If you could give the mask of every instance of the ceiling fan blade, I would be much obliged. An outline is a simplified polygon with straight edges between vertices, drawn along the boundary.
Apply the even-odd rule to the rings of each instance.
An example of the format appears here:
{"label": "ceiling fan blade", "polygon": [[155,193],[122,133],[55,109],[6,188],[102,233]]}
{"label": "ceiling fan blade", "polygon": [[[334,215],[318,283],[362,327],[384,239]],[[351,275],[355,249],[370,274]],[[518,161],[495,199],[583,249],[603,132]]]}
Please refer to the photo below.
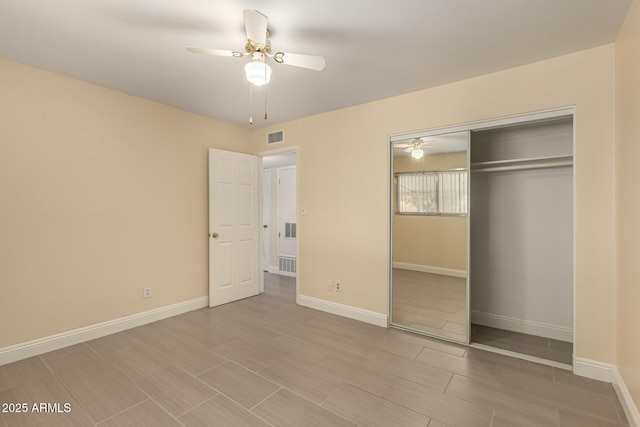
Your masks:
{"label": "ceiling fan blade", "polygon": [[298,67],[305,68],[317,71],[321,71],[325,67],[326,63],[324,57],[300,54],[289,53],[285,52],[279,52],[274,55],[274,60],[279,63]]}
{"label": "ceiling fan blade", "polygon": [[402,151],[406,152],[410,152],[414,150],[416,148],[412,146],[410,146],[406,148]]}
{"label": "ceiling fan blade", "polygon": [[236,51],[226,50],[212,49],[187,46],[186,50],[193,53],[204,54],[216,56],[238,57],[244,55],[241,53]]}
{"label": "ceiling fan blade", "polygon": [[265,44],[266,40],[267,26],[267,17],[256,10],[248,9],[244,9],[243,13],[247,38],[257,44]]}

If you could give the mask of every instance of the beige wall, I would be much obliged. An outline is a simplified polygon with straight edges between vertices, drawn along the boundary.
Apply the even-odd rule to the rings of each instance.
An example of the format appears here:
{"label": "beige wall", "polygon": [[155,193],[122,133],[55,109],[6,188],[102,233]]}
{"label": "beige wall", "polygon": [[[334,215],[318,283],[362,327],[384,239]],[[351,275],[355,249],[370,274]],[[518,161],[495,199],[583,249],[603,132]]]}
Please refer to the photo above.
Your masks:
{"label": "beige wall", "polygon": [[[467,217],[442,216],[393,215],[393,261],[418,265],[466,271],[467,267]],[[427,155],[420,160],[416,160],[409,157],[393,157],[394,173],[406,172],[448,170],[459,168],[467,168],[467,152]]]}
{"label": "beige wall", "polygon": [[617,141],[616,158],[617,280],[616,364],[636,404],[640,407],[640,341],[639,337],[640,323],[640,262],[640,174],[640,55],[640,3],[636,0],[632,4],[616,43],[616,137]]}
{"label": "beige wall", "polygon": [[[299,145],[299,205],[307,207],[308,214],[299,218],[299,286],[301,294],[358,307],[380,313],[387,313],[388,303],[388,135],[415,130],[428,129],[485,119],[572,105],[576,106],[576,304],[577,356],[612,363],[614,359],[614,196],[614,45],[601,47],[509,70],[388,99],[305,118],[252,133],[254,152],[265,151],[265,132],[281,129],[286,131],[286,145]],[[344,291],[339,293],[325,291],[327,279],[342,279]]]}
{"label": "beige wall", "polygon": [[[214,147],[247,152],[248,132],[241,128],[44,71],[0,60],[0,237],[0,347],[9,345],[207,295],[207,148]],[[151,299],[142,299],[143,286],[152,288]]]}

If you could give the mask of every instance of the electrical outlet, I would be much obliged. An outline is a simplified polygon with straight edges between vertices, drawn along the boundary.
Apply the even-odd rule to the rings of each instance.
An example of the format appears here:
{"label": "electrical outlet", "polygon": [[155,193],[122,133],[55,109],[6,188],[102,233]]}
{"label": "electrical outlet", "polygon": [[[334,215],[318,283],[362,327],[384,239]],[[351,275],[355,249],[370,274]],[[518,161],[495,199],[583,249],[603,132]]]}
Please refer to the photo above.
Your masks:
{"label": "electrical outlet", "polygon": [[328,291],[332,292],[333,290],[333,282],[330,278],[327,283],[327,291]]}
{"label": "electrical outlet", "polygon": [[151,296],[151,288],[144,288],[143,291],[143,298],[150,298]]}
{"label": "electrical outlet", "polygon": [[337,292],[341,292],[342,290],[342,283],[340,281],[336,281],[335,284],[335,291]]}

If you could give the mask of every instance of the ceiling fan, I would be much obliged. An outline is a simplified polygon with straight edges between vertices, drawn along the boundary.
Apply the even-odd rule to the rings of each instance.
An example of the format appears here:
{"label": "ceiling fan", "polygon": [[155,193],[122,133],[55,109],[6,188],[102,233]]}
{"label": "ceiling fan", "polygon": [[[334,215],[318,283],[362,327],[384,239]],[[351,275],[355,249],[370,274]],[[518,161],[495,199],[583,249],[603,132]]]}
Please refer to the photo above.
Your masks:
{"label": "ceiling fan", "polygon": [[238,51],[202,48],[189,46],[185,48],[190,52],[218,56],[236,57],[251,56],[251,61],[245,65],[245,72],[248,81],[257,86],[263,85],[269,82],[271,77],[271,67],[265,62],[267,58],[272,58],[276,63],[294,66],[319,71],[325,67],[325,61],[324,57],[278,51],[273,54],[269,38],[268,20],[266,16],[256,10],[244,9],[244,21],[247,41],[243,52]]}

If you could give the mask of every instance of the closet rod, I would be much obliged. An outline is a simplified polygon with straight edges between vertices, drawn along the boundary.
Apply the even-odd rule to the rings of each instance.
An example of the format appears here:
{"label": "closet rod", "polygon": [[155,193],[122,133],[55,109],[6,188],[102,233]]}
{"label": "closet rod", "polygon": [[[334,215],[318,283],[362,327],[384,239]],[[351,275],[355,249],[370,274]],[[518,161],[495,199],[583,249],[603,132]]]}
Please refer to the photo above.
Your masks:
{"label": "closet rod", "polygon": [[574,166],[572,161],[566,161],[562,162],[534,164],[499,166],[474,169],[471,170],[472,173],[496,172],[503,171],[528,170],[541,169],[546,169],[565,168]]}

